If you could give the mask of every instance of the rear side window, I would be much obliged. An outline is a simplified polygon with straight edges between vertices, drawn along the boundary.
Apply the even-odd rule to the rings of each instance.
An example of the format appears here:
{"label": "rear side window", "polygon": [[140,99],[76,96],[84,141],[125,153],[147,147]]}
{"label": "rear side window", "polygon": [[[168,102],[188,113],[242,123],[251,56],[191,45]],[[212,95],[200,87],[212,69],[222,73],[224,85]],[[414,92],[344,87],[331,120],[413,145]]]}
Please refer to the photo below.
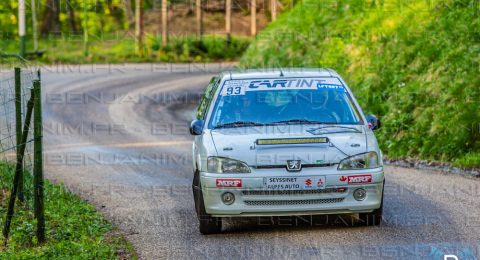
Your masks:
{"label": "rear side window", "polygon": [[208,86],[207,86],[204,94],[200,102],[196,115],[196,119],[201,120],[205,118],[206,111],[207,112],[213,96],[215,92],[219,82],[219,78],[217,77],[213,77],[210,82]]}

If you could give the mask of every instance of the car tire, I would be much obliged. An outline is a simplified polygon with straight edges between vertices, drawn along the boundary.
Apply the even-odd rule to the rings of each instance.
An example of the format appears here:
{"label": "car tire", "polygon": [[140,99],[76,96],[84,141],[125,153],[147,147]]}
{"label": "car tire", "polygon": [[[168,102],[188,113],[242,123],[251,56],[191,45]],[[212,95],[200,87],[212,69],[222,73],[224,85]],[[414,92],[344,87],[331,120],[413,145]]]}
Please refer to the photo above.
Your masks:
{"label": "car tire", "polygon": [[[383,186],[382,192],[382,196],[380,208],[376,209],[372,212],[368,213],[359,213],[359,219],[362,225],[367,226],[376,226],[381,224],[383,213],[383,209],[384,191],[383,193],[384,188]],[[385,185],[385,180],[384,183]]]}
{"label": "car tire", "polygon": [[222,219],[217,217],[213,217],[206,213],[201,185],[198,171],[195,172],[192,186],[196,212],[199,222],[199,230],[203,235],[220,233],[222,228]]}

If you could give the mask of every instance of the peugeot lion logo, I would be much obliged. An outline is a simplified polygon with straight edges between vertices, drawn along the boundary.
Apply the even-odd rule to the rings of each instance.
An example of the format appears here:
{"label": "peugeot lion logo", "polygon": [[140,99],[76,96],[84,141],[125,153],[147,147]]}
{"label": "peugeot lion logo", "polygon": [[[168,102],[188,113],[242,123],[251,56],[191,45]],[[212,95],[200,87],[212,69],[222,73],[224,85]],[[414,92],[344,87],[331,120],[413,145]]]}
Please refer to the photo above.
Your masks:
{"label": "peugeot lion logo", "polygon": [[300,171],[301,169],[301,160],[287,160],[287,171]]}

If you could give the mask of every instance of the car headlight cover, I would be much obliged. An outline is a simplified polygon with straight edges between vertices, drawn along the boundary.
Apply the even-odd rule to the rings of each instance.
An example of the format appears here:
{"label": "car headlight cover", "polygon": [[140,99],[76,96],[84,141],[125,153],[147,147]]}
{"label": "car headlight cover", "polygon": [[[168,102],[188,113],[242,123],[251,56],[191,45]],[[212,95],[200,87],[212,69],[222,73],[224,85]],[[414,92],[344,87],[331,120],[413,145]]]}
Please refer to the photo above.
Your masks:
{"label": "car headlight cover", "polygon": [[247,164],[241,161],[236,160],[228,158],[211,156],[213,157],[208,157],[207,162],[207,171],[213,173],[251,173],[250,169]]}
{"label": "car headlight cover", "polygon": [[370,169],[380,167],[379,158],[377,153],[373,151],[369,152],[355,155],[344,159],[339,163],[338,170],[343,170],[364,169]]}

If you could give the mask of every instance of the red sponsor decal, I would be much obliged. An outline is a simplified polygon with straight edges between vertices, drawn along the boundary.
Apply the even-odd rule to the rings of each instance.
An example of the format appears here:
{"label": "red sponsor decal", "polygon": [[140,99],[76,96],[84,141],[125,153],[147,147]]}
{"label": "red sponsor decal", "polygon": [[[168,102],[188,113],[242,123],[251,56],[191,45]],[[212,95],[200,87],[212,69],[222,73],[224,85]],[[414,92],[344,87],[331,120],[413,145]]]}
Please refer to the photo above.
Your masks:
{"label": "red sponsor decal", "polygon": [[234,187],[238,188],[242,187],[242,180],[240,179],[216,179],[216,187]]}
{"label": "red sponsor decal", "polygon": [[305,182],[306,186],[311,186],[312,182],[312,180],[311,179],[307,179]]}
{"label": "red sponsor decal", "polygon": [[367,183],[371,183],[372,181],[372,176],[371,174],[368,174],[364,175],[358,175],[348,176],[348,184],[354,184]]}
{"label": "red sponsor decal", "polygon": [[347,180],[348,179],[344,176],[341,176],[339,180],[343,182]]}

